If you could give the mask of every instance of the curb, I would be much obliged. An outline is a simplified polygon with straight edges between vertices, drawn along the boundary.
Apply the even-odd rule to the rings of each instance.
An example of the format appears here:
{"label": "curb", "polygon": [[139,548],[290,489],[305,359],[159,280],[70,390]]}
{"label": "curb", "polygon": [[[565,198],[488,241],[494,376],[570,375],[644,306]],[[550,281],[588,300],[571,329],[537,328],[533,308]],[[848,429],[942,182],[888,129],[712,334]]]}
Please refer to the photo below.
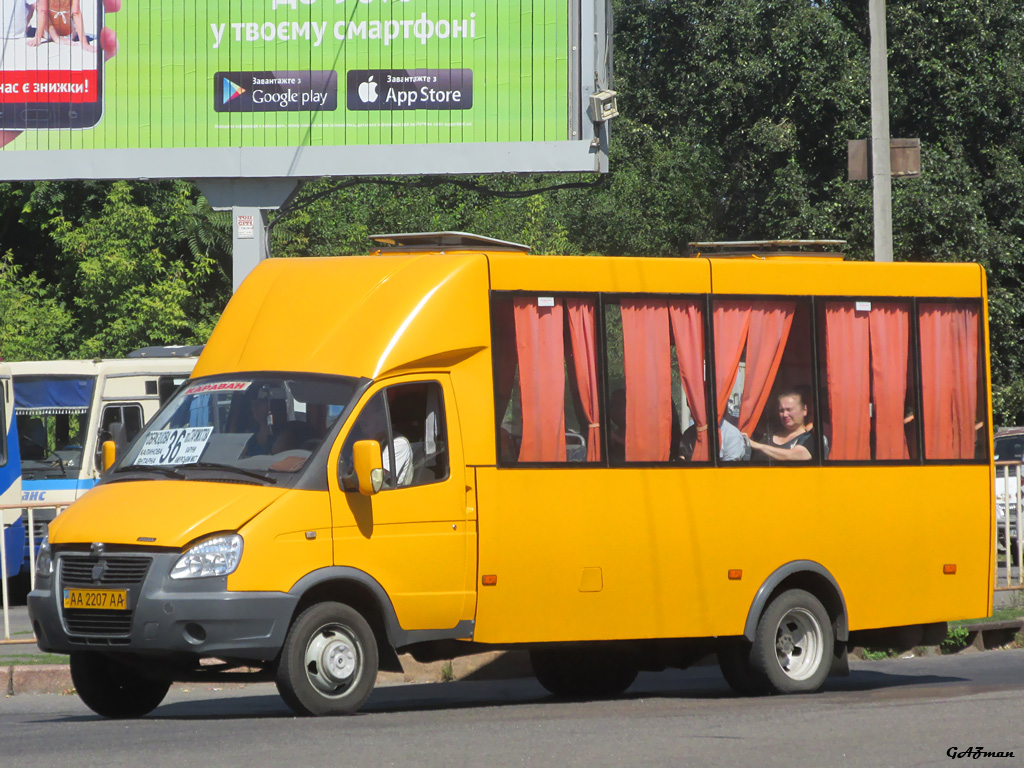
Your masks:
{"label": "curb", "polygon": [[[419,663],[406,653],[399,656],[404,672],[378,672],[376,686],[385,686],[420,683],[434,683],[461,680],[495,680],[533,676],[527,651],[492,651],[445,661]],[[0,686],[8,697],[23,694],[70,694],[75,692],[68,665],[41,665],[0,666]],[[185,683],[175,684],[193,689],[206,686],[223,687],[225,683],[211,681],[207,683]],[[250,683],[232,683],[228,685],[247,685]]]}

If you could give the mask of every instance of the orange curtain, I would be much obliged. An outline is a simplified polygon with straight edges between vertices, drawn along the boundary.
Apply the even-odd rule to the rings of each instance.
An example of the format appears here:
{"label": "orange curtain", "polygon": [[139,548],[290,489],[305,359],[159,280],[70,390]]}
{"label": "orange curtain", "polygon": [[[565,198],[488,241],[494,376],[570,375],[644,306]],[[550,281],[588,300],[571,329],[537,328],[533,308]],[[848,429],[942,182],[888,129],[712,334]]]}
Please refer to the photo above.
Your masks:
{"label": "orange curtain", "polygon": [[626,424],[625,461],[668,461],[671,453],[671,382],[669,325],[667,301],[647,299],[623,299],[621,303],[626,399]]}
{"label": "orange curtain", "polygon": [[739,429],[742,433],[751,434],[759,421],[771,392],[785,348],[795,312],[795,302],[754,301],[750,303],[750,313],[744,386],[740,409]]}
{"label": "orange curtain", "polygon": [[[874,402],[875,458],[879,460],[906,460],[910,458],[904,423],[906,405],[909,341],[909,311],[906,305],[895,303],[884,303],[874,302],[869,317],[870,330],[871,382]],[[832,410],[834,424],[836,411],[834,406]]]}
{"label": "orange curtain", "polygon": [[921,303],[919,309],[921,348],[924,441],[926,459],[969,459],[974,457],[975,432],[974,427],[977,409],[978,349],[978,312],[976,308],[940,303]]}
{"label": "orange curtain", "polygon": [[729,397],[735,384],[749,328],[750,318],[750,302],[732,301],[720,301],[715,303],[713,315],[714,323],[715,360],[717,411],[720,420],[725,415]]}
{"label": "orange curtain", "polygon": [[683,387],[696,428],[696,441],[691,461],[707,461],[709,457],[709,443],[707,435],[708,422],[705,398],[704,375],[704,334],[701,304],[695,300],[671,300],[669,304],[669,314]]}
{"label": "orange curtain", "polygon": [[[832,443],[829,457],[833,460],[867,460],[871,459],[870,436],[871,423],[870,412],[870,334],[869,311],[856,312],[854,302],[828,302],[825,309],[826,325],[826,364],[828,393],[832,423]],[[903,382],[905,387],[906,354],[904,350]],[[901,436],[903,433],[901,412],[899,423]]]}
{"label": "orange curtain", "polygon": [[600,461],[600,424],[598,398],[598,369],[596,357],[596,327],[594,301],[579,299],[566,299],[565,303],[568,314],[570,337],[573,355],[576,381],[585,417],[589,423],[586,434],[587,446],[587,461]]}
{"label": "orange curtain", "polygon": [[563,307],[561,301],[550,307],[538,306],[536,298],[517,297],[513,300],[522,409],[522,441],[519,458],[521,462],[566,462],[564,395]]}

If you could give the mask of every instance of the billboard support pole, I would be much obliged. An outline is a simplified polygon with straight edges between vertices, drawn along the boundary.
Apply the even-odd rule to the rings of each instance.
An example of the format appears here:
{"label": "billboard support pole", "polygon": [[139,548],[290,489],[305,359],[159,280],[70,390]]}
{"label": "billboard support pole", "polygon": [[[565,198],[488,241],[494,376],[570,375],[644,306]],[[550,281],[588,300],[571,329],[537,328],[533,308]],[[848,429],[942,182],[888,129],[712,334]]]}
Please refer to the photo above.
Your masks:
{"label": "billboard support pole", "polygon": [[214,210],[230,210],[232,214],[232,280],[233,292],[237,290],[245,278],[262,260],[271,254],[266,232],[267,212],[282,207],[293,199],[303,184],[303,179],[279,178],[259,179],[239,178],[235,179],[211,179],[197,180],[197,185]]}
{"label": "billboard support pole", "polygon": [[244,279],[269,253],[269,245],[266,238],[267,210],[258,207],[236,206],[232,208],[233,243],[232,262],[232,291],[236,292]]}

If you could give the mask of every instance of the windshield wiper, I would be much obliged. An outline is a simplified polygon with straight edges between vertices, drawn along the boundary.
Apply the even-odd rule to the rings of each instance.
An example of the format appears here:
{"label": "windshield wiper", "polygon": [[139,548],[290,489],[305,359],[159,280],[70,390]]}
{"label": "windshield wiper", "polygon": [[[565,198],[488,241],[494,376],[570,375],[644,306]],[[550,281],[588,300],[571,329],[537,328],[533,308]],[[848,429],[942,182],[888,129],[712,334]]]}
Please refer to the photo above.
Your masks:
{"label": "windshield wiper", "polygon": [[277,479],[264,472],[260,472],[246,469],[225,464],[210,462],[200,461],[176,465],[179,468],[196,468],[226,471],[240,474],[273,484],[277,484]]}
{"label": "windshield wiper", "polygon": [[161,474],[178,479],[187,479],[187,476],[182,472],[172,467],[156,465],[129,465],[115,469],[115,473],[132,472],[149,472]]}

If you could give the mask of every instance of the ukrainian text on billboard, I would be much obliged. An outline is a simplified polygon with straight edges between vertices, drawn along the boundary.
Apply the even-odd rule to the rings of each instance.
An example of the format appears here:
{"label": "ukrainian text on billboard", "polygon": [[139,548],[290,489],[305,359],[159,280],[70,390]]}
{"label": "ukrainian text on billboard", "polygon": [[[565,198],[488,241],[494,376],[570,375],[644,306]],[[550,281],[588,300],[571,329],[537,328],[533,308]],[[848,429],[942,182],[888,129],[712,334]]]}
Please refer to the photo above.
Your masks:
{"label": "ukrainian text on billboard", "polygon": [[[437,144],[443,143],[565,141],[569,137],[570,0],[244,0],[237,2],[156,3],[151,0],[124,0],[116,13],[103,12],[103,0],[80,0],[87,20],[80,31],[72,20],[66,30],[55,30],[47,19],[35,19],[34,5],[21,0],[0,0],[0,124],[7,142],[3,150],[212,148]],[[98,59],[105,51],[108,58],[95,77],[82,62]],[[84,98],[97,103],[90,112],[74,106]],[[110,57],[108,32],[116,33],[117,51]]]}

